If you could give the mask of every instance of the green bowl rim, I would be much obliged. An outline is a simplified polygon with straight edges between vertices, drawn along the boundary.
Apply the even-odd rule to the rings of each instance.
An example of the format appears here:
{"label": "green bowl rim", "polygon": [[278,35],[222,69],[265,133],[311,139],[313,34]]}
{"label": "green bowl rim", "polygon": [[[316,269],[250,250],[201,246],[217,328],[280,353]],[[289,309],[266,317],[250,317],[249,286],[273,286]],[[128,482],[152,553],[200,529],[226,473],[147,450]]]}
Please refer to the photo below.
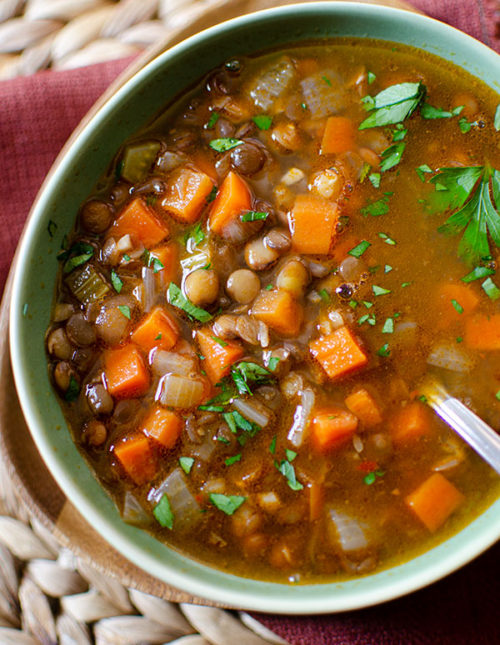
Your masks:
{"label": "green bowl rim", "polygon": [[177,567],[173,569],[159,563],[154,554],[146,553],[127,539],[121,526],[97,508],[74,483],[68,467],[58,459],[57,454],[44,435],[42,414],[24,366],[30,350],[22,344],[21,329],[24,323],[23,310],[23,294],[29,272],[22,270],[35,247],[48,196],[64,177],[70,163],[84,146],[87,133],[96,128],[119,107],[121,100],[147,80],[150,74],[193,46],[236,27],[255,27],[273,17],[286,17],[295,14],[317,14],[362,16],[398,22],[412,19],[416,32],[427,31],[429,41],[436,37],[491,59],[491,64],[500,63],[500,57],[485,45],[454,28],[425,16],[393,8],[347,2],[287,5],[242,16],[209,28],[168,49],[135,74],[105,103],[77,137],[43,188],[26,224],[18,250],[16,268],[13,280],[10,316],[10,351],[15,383],[25,418],[42,457],[56,480],[69,499],[92,524],[104,538],[130,560],[149,573],[178,588],[200,597],[220,603],[260,611],[288,614],[319,614],[363,608],[390,600],[421,588],[441,578],[467,563],[497,541],[500,536],[500,513],[494,513],[500,506],[499,500],[474,521],[450,539],[406,563],[370,576],[344,582],[291,585],[250,580],[234,576],[206,566],[174,553]]}

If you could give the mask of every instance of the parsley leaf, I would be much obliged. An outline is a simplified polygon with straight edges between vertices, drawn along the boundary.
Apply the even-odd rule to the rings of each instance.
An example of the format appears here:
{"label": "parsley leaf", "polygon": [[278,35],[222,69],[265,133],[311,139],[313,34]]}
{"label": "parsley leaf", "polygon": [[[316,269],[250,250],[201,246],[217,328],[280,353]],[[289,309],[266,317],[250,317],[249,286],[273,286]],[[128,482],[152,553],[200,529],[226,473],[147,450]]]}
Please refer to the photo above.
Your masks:
{"label": "parsley leaf", "polygon": [[350,255],[356,258],[357,258],[361,257],[364,253],[371,245],[368,241],[364,240],[347,252]]}
{"label": "parsley leaf", "polygon": [[393,144],[384,150],[381,155],[382,159],[380,167],[381,172],[384,172],[394,167],[400,163],[402,156],[406,146],[405,142],[401,141]]}
{"label": "parsley leaf", "polygon": [[481,259],[490,255],[490,249],[488,237],[488,232],[496,246],[500,246],[500,214],[498,210],[500,206],[500,171],[494,170],[487,166],[483,167],[475,167],[451,168],[441,168],[438,174],[430,180],[435,185],[439,184],[442,188],[433,193],[431,205],[434,211],[452,209],[456,211],[438,228],[438,232],[452,236],[463,231],[463,235],[458,247],[458,255],[470,264],[479,263]]}
{"label": "parsley leaf", "polygon": [[265,131],[269,129],[272,123],[272,117],[268,115],[262,114],[263,115],[258,115],[252,118],[253,121],[260,130],[264,130]]}
{"label": "parsley leaf", "polygon": [[269,216],[269,212],[251,211],[247,211],[240,216],[240,220],[243,222],[248,222],[261,220],[265,220]]}
{"label": "parsley leaf", "polygon": [[500,131],[500,104],[499,104],[496,109],[494,117],[494,127],[496,131]]}
{"label": "parsley leaf", "polygon": [[458,116],[462,111],[464,106],[460,106],[450,111],[443,110],[442,108],[437,108],[430,105],[425,102],[421,107],[420,111],[420,115],[425,119],[433,119],[450,118],[454,116]]}
{"label": "parsley leaf", "polygon": [[380,186],[381,175],[377,172],[376,172],[369,174],[368,178],[374,188],[379,188]]}
{"label": "parsley leaf", "polygon": [[179,458],[179,463],[183,471],[187,474],[189,474],[194,464],[194,458],[190,457],[184,457],[184,456]]}
{"label": "parsley leaf", "polygon": [[122,314],[124,316],[129,320],[131,319],[131,311],[129,306],[125,305],[119,305],[118,308],[119,310]]}
{"label": "parsley leaf", "polygon": [[212,319],[212,315],[206,311],[193,304],[189,299],[185,297],[181,290],[175,283],[171,282],[167,290],[168,303],[186,312],[190,316],[200,322],[207,322]]}
{"label": "parsley leaf", "polygon": [[422,182],[425,182],[425,174],[433,172],[431,168],[426,164],[424,164],[415,169],[418,175]]}
{"label": "parsley leaf", "polygon": [[500,290],[489,276],[481,285],[481,286],[489,298],[494,301],[500,297]]}
{"label": "parsley leaf", "polygon": [[255,363],[243,361],[232,367],[231,372],[234,382],[240,394],[252,394],[251,390],[248,384],[250,381],[256,383],[266,383],[273,379],[271,372],[265,368]]}
{"label": "parsley leaf", "polygon": [[376,217],[383,215],[389,212],[389,208],[388,203],[390,195],[386,193],[386,195],[378,200],[367,204],[366,206],[361,209],[361,214],[364,216],[370,215]]}
{"label": "parsley leaf", "polygon": [[121,293],[120,292],[123,286],[123,282],[116,272],[115,270],[111,270],[111,274],[110,276],[112,285],[117,293]]}
{"label": "parsley leaf", "polygon": [[201,243],[205,238],[205,234],[202,229],[201,223],[197,223],[195,226],[187,231],[184,237],[184,242],[186,246],[194,247]]}
{"label": "parsley leaf", "polygon": [[304,485],[297,481],[294,466],[287,460],[282,460],[281,463],[275,462],[275,465],[279,472],[287,479],[287,483],[290,488],[295,491],[302,490]]}
{"label": "parsley leaf", "polygon": [[359,127],[360,130],[374,127],[400,123],[410,116],[422,100],[426,92],[426,88],[421,82],[415,83],[406,82],[388,87],[377,94],[371,101],[367,101],[371,114],[363,121]]}
{"label": "parsley leaf", "polygon": [[465,283],[469,283],[474,281],[494,274],[495,270],[481,266],[476,267],[469,273],[460,279]]}
{"label": "parsley leaf", "polygon": [[233,495],[227,496],[223,494],[211,493],[209,496],[210,501],[217,509],[222,511],[227,515],[232,515],[245,501],[247,497],[241,496],[237,496]]}
{"label": "parsley leaf", "polygon": [[206,129],[211,129],[215,126],[220,116],[219,112],[213,111],[210,116],[208,121],[206,125]]}
{"label": "parsley leaf", "polygon": [[153,510],[153,514],[161,526],[171,529],[173,528],[174,515],[171,508],[169,500],[166,494],[163,494],[159,502]]}
{"label": "parsley leaf", "polygon": [[220,138],[218,139],[214,139],[209,142],[210,147],[218,152],[225,152],[234,148],[244,143],[243,141],[238,139],[232,138]]}
{"label": "parsley leaf", "polygon": [[64,395],[64,399],[68,402],[74,402],[78,398],[80,391],[80,387],[78,382],[72,374],[70,378],[68,387]]}

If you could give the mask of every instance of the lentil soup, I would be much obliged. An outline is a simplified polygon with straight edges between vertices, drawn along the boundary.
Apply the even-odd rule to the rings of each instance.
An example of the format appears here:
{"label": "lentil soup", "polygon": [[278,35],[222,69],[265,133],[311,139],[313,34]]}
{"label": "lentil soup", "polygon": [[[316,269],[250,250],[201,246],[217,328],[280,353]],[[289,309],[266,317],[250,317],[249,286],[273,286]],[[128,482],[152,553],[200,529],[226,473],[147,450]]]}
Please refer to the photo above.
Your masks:
{"label": "lentil soup", "polygon": [[450,391],[500,430],[500,284],[496,277],[500,232],[500,97],[467,74],[422,52],[377,41],[340,40],[300,46],[228,62],[205,78],[117,152],[114,164],[81,209],[59,257],[61,267],[53,316],[46,338],[50,372],[76,443],[126,520],[151,532],[172,547],[214,567],[252,578],[299,583],[338,580],[363,575],[410,559],[460,530],[498,497],[499,477],[426,407],[418,387],[426,373],[436,374]]}

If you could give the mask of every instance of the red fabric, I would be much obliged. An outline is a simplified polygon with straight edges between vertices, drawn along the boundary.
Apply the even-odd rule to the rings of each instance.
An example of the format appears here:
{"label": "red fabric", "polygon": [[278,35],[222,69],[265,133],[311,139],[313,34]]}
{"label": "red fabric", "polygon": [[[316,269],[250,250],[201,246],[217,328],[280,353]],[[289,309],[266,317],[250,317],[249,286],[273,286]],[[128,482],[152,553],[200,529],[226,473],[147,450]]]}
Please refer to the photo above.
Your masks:
{"label": "red fabric", "polygon": [[[305,617],[257,616],[263,623],[288,640],[291,645],[495,645],[500,643],[500,622],[495,614],[500,593],[500,546],[497,546],[457,573],[423,591],[373,609],[334,615]],[[45,174],[68,136],[96,99],[129,61],[115,61],[67,72],[44,72],[33,76],[0,83],[0,242],[3,251],[0,257],[0,291],[3,285],[26,215]],[[480,39],[500,52],[498,25],[500,6],[498,0],[413,0],[413,5],[433,17],[449,23]]]}

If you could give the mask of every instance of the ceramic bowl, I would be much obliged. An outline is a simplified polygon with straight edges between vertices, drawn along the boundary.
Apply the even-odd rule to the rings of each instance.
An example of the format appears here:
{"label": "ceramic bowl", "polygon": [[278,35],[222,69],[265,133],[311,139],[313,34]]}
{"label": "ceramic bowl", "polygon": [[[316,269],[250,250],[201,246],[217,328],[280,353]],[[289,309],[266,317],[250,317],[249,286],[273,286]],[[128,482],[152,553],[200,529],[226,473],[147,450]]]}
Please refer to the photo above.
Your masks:
{"label": "ceramic bowl", "polygon": [[[292,614],[325,613],[364,607],[394,598],[427,585],[465,564],[495,542],[500,537],[500,501],[496,502],[474,521],[452,538],[405,564],[348,582],[307,585],[283,585],[240,578],[208,567],[183,556],[163,545],[145,532],[123,523],[113,503],[97,482],[73,443],[49,380],[44,345],[44,336],[49,320],[58,264],[55,256],[60,247],[63,234],[71,228],[80,204],[85,200],[125,139],[149,121],[164,105],[210,70],[230,58],[305,40],[342,36],[365,37],[399,42],[431,52],[462,67],[500,92],[500,57],[481,43],[446,25],[419,15],[388,8],[344,2],[331,2],[287,6],[241,17],[206,30],[166,51],[138,72],[110,98],[80,133],[54,169],[31,214],[20,245],[12,295],[10,326],[11,355],[16,385],[24,414],[40,453],[63,491],[95,529],[127,558],[151,574],[176,587],[213,601],[249,609]],[[57,225],[56,233],[51,237],[48,231],[50,220]]]}

